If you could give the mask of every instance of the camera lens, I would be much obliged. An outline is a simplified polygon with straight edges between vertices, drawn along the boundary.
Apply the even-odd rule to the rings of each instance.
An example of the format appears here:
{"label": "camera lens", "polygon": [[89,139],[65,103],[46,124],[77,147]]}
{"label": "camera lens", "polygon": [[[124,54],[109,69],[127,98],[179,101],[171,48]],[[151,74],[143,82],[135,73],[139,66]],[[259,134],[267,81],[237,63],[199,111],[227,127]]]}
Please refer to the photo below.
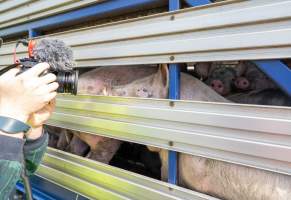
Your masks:
{"label": "camera lens", "polygon": [[55,75],[57,75],[57,82],[59,83],[59,87],[57,91],[59,93],[70,93],[76,95],[77,93],[78,75],[78,71],[76,70],[72,70],[74,71],[59,72]]}

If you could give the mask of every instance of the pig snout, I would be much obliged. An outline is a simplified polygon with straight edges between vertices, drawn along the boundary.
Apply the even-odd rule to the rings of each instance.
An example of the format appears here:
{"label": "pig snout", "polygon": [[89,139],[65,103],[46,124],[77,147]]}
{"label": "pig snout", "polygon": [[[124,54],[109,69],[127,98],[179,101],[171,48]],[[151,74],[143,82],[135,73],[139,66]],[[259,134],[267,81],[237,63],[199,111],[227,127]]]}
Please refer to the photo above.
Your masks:
{"label": "pig snout", "polygon": [[235,84],[234,82],[236,88],[244,90],[247,90],[250,86],[250,84],[248,80],[244,77],[239,77],[235,80]]}
{"label": "pig snout", "polygon": [[225,94],[223,82],[220,80],[212,80],[210,84],[211,86],[218,94],[225,95],[224,92]]}

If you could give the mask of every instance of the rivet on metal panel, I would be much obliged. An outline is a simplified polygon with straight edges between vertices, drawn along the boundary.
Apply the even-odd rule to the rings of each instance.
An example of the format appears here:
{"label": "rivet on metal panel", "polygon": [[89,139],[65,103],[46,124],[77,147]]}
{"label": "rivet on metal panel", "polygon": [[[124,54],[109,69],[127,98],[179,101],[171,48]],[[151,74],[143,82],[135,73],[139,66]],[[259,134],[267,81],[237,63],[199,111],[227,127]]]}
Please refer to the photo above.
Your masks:
{"label": "rivet on metal panel", "polygon": [[170,60],[172,61],[176,58],[174,56],[170,56]]}
{"label": "rivet on metal panel", "polygon": [[170,107],[174,107],[175,106],[175,102],[171,101],[170,100],[169,105]]}
{"label": "rivet on metal panel", "polygon": [[175,16],[173,14],[170,18],[171,21],[175,20]]}
{"label": "rivet on metal panel", "polygon": [[169,146],[173,146],[174,145],[173,141],[169,141],[168,145],[169,143]]}

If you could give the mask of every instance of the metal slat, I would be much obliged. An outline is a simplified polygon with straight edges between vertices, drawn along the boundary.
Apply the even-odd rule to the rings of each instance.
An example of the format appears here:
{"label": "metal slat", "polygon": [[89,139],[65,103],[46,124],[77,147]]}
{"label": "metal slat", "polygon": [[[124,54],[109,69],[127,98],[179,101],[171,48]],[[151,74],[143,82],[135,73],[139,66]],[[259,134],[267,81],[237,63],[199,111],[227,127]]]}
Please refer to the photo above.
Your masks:
{"label": "metal slat", "polygon": [[[0,7],[5,6],[1,9],[6,10],[1,12],[0,13],[0,29],[5,27],[14,25],[45,17],[58,14],[62,12],[65,12],[73,9],[77,9],[91,4],[100,2],[100,0],[68,0],[54,0],[46,1],[42,0],[40,1],[20,1],[6,2],[0,3]],[[5,5],[8,4],[10,5]]]}
{"label": "metal slat", "polygon": [[291,108],[216,103],[177,101],[171,104],[169,100],[158,100],[112,97],[87,96],[58,96],[57,109],[48,124],[61,127],[119,139],[168,149],[245,165],[268,170],[285,174],[291,174],[291,159],[289,155],[291,154],[291,138],[290,134],[291,124]]}
{"label": "metal slat", "polygon": [[150,200],[154,199],[165,200],[191,200],[217,200],[215,198],[166,183],[142,176],[101,163],[93,161],[77,156],[60,151],[49,148],[37,173],[37,175],[48,180],[91,199],[141,199]]}
{"label": "metal slat", "polygon": [[[253,0],[251,1],[230,1],[186,9],[179,11],[155,15],[142,18],[93,27],[51,35],[53,37],[60,38],[73,47],[75,56],[80,67],[102,65],[113,65],[117,63],[120,65],[135,64],[162,63],[174,63],[204,61],[227,60],[258,59],[266,59],[291,57],[291,0],[280,0],[276,1],[270,0]],[[3,49],[12,53],[12,49],[5,48],[5,44],[0,53],[0,65],[8,65],[7,60],[11,60],[11,55],[4,55]]]}
{"label": "metal slat", "polygon": [[[27,22],[10,27],[2,28],[0,32],[0,37],[9,37],[9,36],[27,32],[29,29],[33,29],[42,30],[49,28],[57,28],[65,26],[69,23],[70,24],[76,24],[76,22],[87,21],[91,18],[98,19],[104,19],[104,17],[119,14],[131,12],[135,12],[141,8],[149,9],[153,6],[160,6],[165,4],[165,1],[155,0],[113,0],[115,1],[98,0],[102,2],[99,3],[70,11],[50,16],[32,21]],[[79,2],[83,3],[84,1]],[[67,5],[70,6],[71,4]]]}

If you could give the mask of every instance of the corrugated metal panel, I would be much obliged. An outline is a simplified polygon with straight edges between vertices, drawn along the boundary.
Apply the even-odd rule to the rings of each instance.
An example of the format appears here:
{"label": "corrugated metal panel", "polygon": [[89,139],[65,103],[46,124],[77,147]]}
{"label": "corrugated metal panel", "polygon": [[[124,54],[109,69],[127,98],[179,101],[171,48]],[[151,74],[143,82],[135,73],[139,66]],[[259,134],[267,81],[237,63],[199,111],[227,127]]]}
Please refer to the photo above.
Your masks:
{"label": "corrugated metal panel", "polygon": [[90,5],[91,4],[100,2],[102,0],[43,0],[10,0],[6,1],[0,2],[0,29],[5,27],[10,26],[21,23],[26,22],[40,18],[49,16],[75,9]]}
{"label": "corrugated metal panel", "polygon": [[[232,1],[194,8],[186,9],[180,11],[150,16],[143,18],[88,28],[51,35],[53,37],[60,38],[73,47],[75,55],[80,67],[102,65],[117,65],[159,63],[175,63],[201,61],[230,60],[255,59],[265,59],[291,57],[291,0],[280,0],[276,1],[270,0],[253,0],[251,1]],[[8,44],[0,50],[0,65],[6,65],[11,63],[12,44]]]}
{"label": "corrugated metal panel", "polygon": [[291,126],[291,108],[216,103],[177,101],[170,104],[170,100],[158,100],[112,97],[82,96],[59,96],[57,103],[57,108],[48,124],[71,129],[78,130],[95,134],[164,148],[192,154],[245,165],[277,172],[285,174],[291,174],[291,159],[289,155],[291,154],[291,138],[290,134]]}
{"label": "corrugated metal panel", "polygon": [[123,170],[90,160],[49,148],[47,153],[44,158],[41,166],[37,172],[37,175],[40,176],[61,186],[85,196],[91,199],[111,199],[109,200],[122,199],[127,200],[132,199],[141,200],[139,199],[148,200],[218,200],[212,197],[169,184],[139,175]]}

